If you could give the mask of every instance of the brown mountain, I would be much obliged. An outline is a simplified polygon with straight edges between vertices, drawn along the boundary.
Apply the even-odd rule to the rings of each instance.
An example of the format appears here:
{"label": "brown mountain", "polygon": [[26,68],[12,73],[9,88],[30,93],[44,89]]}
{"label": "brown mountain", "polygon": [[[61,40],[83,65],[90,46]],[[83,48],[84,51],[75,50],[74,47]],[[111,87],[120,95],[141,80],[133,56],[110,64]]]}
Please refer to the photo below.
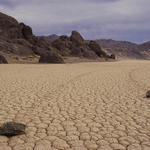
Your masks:
{"label": "brown mountain", "polygon": [[148,51],[150,48],[150,42],[146,42],[146,43],[140,45],[133,43],[125,41],[116,41],[111,39],[105,40],[107,39],[103,39],[99,40],[96,40],[96,41],[100,46],[101,44],[101,46],[107,53],[111,53],[115,54],[118,58],[122,58],[139,59],[150,59],[150,51]]}

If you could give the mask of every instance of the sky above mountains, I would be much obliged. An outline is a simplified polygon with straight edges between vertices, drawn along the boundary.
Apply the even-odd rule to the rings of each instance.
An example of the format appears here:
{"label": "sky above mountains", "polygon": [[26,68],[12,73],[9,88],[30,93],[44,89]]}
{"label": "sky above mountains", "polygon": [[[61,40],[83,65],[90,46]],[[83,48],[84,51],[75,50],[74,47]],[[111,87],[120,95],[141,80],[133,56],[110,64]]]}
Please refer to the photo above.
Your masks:
{"label": "sky above mountains", "polygon": [[0,11],[16,18],[19,22],[23,22],[29,25],[33,28],[33,32],[37,35],[45,35],[56,34],[60,35],[65,34],[69,35],[72,30],[77,30],[83,35],[85,39],[104,39],[125,40],[140,43],[147,41],[150,41],[150,21],[149,17],[150,11],[149,7],[150,5],[150,0],[23,0],[0,0]]}

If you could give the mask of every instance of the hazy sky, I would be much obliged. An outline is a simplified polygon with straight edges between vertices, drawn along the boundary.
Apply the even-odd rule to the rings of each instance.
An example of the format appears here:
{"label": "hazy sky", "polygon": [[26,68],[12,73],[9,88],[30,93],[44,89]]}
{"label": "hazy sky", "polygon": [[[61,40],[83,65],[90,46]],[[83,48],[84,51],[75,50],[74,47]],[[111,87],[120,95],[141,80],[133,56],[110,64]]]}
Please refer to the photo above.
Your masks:
{"label": "hazy sky", "polygon": [[150,41],[150,20],[149,16],[150,12],[150,0],[0,0],[0,11],[16,18],[19,22],[23,22],[29,25],[33,28],[33,32],[37,35],[45,35],[56,34],[60,35],[65,34],[69,35],[72,30],[77,30],[83,35],[85,39],[100,39],[102,38],[120,40],[126,40],[141,43],[145,41]]}

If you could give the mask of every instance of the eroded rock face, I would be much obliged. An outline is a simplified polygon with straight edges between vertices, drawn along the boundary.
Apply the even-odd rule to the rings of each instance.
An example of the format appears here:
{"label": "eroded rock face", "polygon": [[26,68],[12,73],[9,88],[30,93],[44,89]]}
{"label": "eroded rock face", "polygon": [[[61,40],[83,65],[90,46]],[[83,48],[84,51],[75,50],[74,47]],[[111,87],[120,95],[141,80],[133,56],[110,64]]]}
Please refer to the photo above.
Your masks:
{"label": "eroded rock face", "polygon": [[60,56],[62,55],[60,55],[54,51],[49,51],[51,52],[47,52],[44,54],[42,54],[39,60],[39,63],[64,63],[64,61],[62,57]]}
{"label": "eroded rock face", "polygon": [[9,123],[4,123],[0,128],[0,135],[3,135],[9,137],[18,135],[26,133],[25,132],[25,127],[27,127],[23,124],[14,122],[7,122]]}
{"label": "eroded rock face", "polygon": [[8,64],[8,63],[5,57],[1,55],[0,56],[0,64]]}

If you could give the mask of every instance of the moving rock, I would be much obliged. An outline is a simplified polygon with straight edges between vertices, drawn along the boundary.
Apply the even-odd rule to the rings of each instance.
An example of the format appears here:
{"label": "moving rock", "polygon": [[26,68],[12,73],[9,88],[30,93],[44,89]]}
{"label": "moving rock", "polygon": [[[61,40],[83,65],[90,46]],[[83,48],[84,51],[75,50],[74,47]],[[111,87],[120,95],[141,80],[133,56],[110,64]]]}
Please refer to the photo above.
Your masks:
{"label": "moving rock", "polygon": [[150,98],[150,89],[148,92],[147,90],[146,97],[149,98]]}
{"label": "moving rock", "polygon": [[6,122],[8,123],[4,123],[0,128],[0,135],[4,135],[5,136],[10,137],[23,134],[25,133],[25,127],[27,127],[23,124],[14,122]]}

